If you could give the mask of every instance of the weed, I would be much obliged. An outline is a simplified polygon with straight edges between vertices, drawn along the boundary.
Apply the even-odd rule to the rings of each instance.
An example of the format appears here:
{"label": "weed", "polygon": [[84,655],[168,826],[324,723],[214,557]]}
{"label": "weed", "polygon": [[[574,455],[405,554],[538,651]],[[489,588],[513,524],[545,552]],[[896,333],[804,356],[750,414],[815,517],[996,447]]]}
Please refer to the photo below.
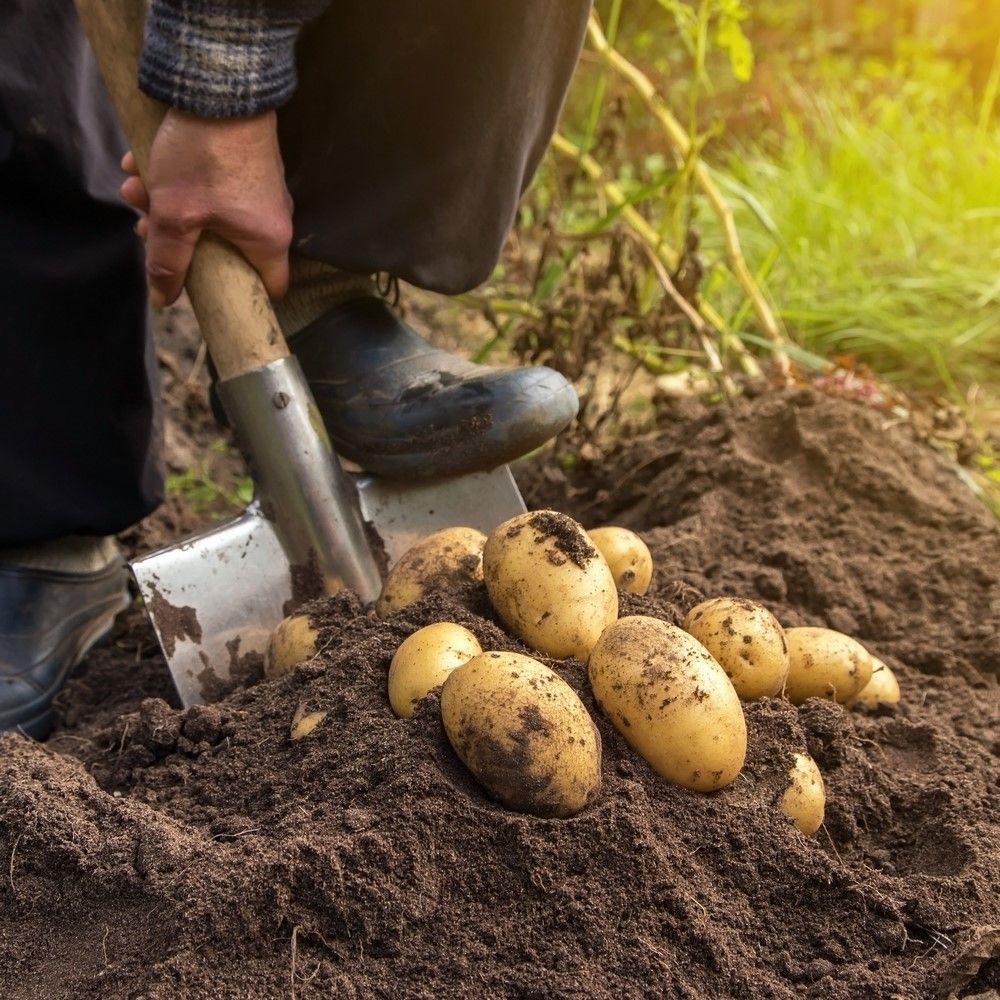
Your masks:
{"label": "weed", "polygon": [[228,487],[213,478],[207,460],[188,468],[179,473],[171,473],[166,476],[165,487],[167,495],[181,498],[200,514],[211,513],[223,517],[243,508],[252,500],[254,491],[252,480],[248,476],[239,478],[235,483]]}

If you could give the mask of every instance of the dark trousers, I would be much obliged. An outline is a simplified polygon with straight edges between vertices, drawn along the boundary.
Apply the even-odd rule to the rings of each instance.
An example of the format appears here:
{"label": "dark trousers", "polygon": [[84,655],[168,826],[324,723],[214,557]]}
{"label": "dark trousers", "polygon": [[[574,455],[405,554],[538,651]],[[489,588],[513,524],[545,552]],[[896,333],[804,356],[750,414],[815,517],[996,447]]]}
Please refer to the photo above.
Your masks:
{"label": "dark trousers", "polygon": [[[154,509],[162,497],[153,430],[155,402],[141,250],[131,229],[135,219],[116,199],[123,145],[69,0],[3,0],[0,10],[0,546],[48,539],[69,533],[106,534],[121,530]],[[453,293],[475,286],[492,272],[517,204],[549,141],[580,49],[591,0],[510,0],[486,5],[456,0],[334,0],[328,13],[305,30],[299,44],[299,90],[279,116],[281,145],[295,210],[294,252],[359,274],[385,271],[427,288]]]}

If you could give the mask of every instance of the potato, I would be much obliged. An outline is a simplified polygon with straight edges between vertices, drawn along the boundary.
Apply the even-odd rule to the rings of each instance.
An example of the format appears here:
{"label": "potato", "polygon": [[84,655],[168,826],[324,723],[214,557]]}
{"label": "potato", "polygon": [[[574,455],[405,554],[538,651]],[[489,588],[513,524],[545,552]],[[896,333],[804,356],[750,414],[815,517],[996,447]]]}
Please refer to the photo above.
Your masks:
{"label": "potato", "polygon": [[901,695],[899,684],[894,672],[882,661],[876,657],[870,656],[873,669],[871,680],[852,698],[847,703],[848,707],[863,705],[870,708],[874,708],[881,704],[896,704],[900,701]]}
{"label": "potato", "polygon": [[317,648],[318,633],[307,616],[299,614],[285,618],[275,628],[271,636],[265,656],[264,668],[265,676],[270,679],[275,679],[287,673],[296,665],[314,656]]}
{"label": "potato", "polygon": [[308,737],[327,716],[328,712],[324,710],[320,711],[307,712],[304,704],[300,704],[293,717],[289,736],[292,741],[297,741]]}
{"label": "potato", "polygon": [[509,808],[543,817],[571,817],[597,798],[601,781],[601,744],[598,732],[579,697],[559,675],[533,658],[510,652],[488,652],[475,657],[451,672],[444,684],[441,697],[442,722],[449,739],[458,756],[490,794]]}
{"label": "potato", "polygon": [[682,627],[701,643],[723,667],[740,697],[747,700],[778,695],[783,688],[789,669],[788,649],[783,630],[776,618],[764,607],[751,601],[732,597],[720,597],[700,603],[689,611]]}
{"label": "potato", "polygon": [[492,604],[509,627],[528,645],[548,656],[558,659],[573,655],[584,662],[604,628],[618,617],[618,593],[610,567],[576,520],[552,510],[522,514],[501,524],[488,538],[483,555],[484,577]]}
{"label": "potato", "polygon": [[818,627],[797,627],[785,630],[789,653],[789,670],[785,691],[788,698],[794,705],[801,705],[807,698],[817,697],[846,703],[870,681],[872,674],[872,658],[860,643],[848,636],[830,629]]}
{"label": "potato", "polygon": [[821,774],[813,759],[805,753],[796,753],[793,766],[789,772],[790,783],[783,795],[780,806],[783,812],[792,819],[801,832],[807,836],[813,836],[823,822],[825,806],[825,789]]}
{"label": "potato", "polygon": [[746,723],[738,695],[723,669],[697,640],[679,628],[650,616],[631,616],[620,619],[605,630],[590,655],[589,672],[591,685],[599,705],[633,749],[661,776],[674,783],[699,791],[712,791],[731,783],[744,765],[747,743]]}
{"label": "potato", "polygon": [[388,678],[388,693],[391,706],[396,715],[403,718],[412,718],[417,704],[428,692],[442,684],[451,671],[483,651],[474,634],[462,626],[447,621],[427,626],[410,635],[398,648],[391,662]]}
{"label": "potato", "polygon": [[619,589],[636,594],[646,594],[651,581],[653,568],[651,555],[647,546],[638,535],[626,528],[607,526],[592,529],[587,532],[591,540],[607,561]]}
{"label": "potato", "polygon": [[376,613],[381,617],[385,617],[413,603],[429,593],[437,591],[449,592],[469,583],[482,580],[482,551],[487,537],[481,532],[469,527],[452,527],[431,534],[405,552],[388,573],[376,605]]}

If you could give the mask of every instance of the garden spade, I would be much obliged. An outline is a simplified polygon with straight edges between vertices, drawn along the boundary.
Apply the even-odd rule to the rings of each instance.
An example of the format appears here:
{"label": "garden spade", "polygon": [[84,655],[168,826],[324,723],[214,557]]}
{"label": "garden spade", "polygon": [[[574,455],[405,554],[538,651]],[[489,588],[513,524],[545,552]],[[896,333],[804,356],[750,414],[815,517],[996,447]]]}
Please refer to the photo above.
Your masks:
{"label": "garden spade", "polygon": [[[344,472],[333,450],[313,398],[297,361],[291,356],[259,276],[236,249],[212,235],[204,235],[198,244],[185,285],[219,378],[218,392],[255,482],[257,499],[236,520],[134,561],[132,569],[184,706],[212,700],[259,666],[273,626],[307,598],[348,588],[368,602],[381,590],[381,572],[417,540],[435,530],[460,524],[487,531],[526,509],[508,468],[423,485],[397,484]],[[76,0],[76,6],[141,174],[146,171],[151,144],[165,108],[140,92],[135,83],[145,15],[145,0]]]}

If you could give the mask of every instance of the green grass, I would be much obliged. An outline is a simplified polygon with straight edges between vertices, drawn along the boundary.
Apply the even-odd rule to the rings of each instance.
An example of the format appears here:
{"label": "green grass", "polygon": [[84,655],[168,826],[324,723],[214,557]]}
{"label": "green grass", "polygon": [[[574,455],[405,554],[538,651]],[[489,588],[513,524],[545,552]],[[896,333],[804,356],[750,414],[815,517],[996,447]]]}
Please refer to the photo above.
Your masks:
{"label": "green grass", "polygon": [[[960,398],[975,384],[994,394],[1000,389],[1000,130],[967,94],[960,78],[933,63],[904,66],[855,66],[853,75],[831,70],[819,88],[797,93],[798,111],[785,113],[774,134],[719,161],[720,180],[731,195],[746,255],[753,270],[765,272],[770,297],[798,343],[823,355],[849,354],[872,366],[880,375],[913,388],[947,392]],[[702,218],[707,252],[722,255],[709,218]],[[737,300],[725,282],[722,294]]]}
{"label": "green grass", "polygon": [[[167,474],[165,485],[167,496],[180,497],[198,514],[213,514],[219,517],[227,516],[234,511],[241,510],[253,499],[253,480],[248,476],[242,476],[228,485],[215,475],[208,460],[182,471]],[[224,448],[225,442],[217,442]]]}

